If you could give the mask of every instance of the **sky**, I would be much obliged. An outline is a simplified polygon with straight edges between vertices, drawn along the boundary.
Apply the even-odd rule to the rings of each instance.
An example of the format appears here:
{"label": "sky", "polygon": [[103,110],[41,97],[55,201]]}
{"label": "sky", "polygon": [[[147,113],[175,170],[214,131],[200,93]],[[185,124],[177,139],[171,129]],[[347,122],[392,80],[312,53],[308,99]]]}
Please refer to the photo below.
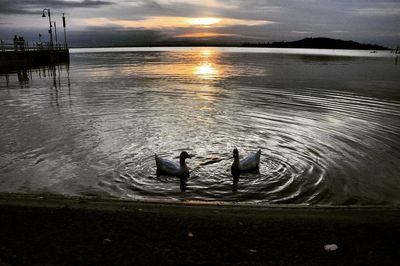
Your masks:
{"label": "sky", "polygon": [[0,40],[11,40],[15,34],[19,35],[30,41],[39,41],[39,32],[43,41],[48,41],[49,17],[42,17],[43,9],[50,9],[51,20],[56,22],[59,42],[63,42],[62,14],[65,13],[67,25],[67,38],[69,43],[76,46],[143,45],[150,45],[162,42],[181,41],[189,41],[195,43],[232,43],[255,42],[291,41],[309,37],[328,37],[394,47],[400,44],[400,0],[233,0],[102,0],[0,0]]}

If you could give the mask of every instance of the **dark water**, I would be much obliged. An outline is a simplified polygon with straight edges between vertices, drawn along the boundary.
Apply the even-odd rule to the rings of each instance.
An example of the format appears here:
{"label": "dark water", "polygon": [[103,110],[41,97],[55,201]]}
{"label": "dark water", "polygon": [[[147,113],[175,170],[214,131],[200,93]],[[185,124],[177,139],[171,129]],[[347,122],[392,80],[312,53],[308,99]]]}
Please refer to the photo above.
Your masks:
{"label": "dark water", "polygon": [[[0,192],[53,193],[67,195],[110,197],[151,200],[200,200],[303,204],[400,204],[400,68],[394,55],[386,52],[353,51],[285,50],[225,48],[148,48],[144,49],[76,49],[71,51],[70,65],[21,70],[0,75],[0,108],[1,118],[0,143]],[[186,192],[180,191],[178,179],[173,177],[156,177],[154,154],[177,161],[181,150],[187,150],[194,158],[187,161],[191,171]],[[260,174],[243,174],[237,186],[233,186],[229,170],[234,146],[244,155],[262,148]]]}

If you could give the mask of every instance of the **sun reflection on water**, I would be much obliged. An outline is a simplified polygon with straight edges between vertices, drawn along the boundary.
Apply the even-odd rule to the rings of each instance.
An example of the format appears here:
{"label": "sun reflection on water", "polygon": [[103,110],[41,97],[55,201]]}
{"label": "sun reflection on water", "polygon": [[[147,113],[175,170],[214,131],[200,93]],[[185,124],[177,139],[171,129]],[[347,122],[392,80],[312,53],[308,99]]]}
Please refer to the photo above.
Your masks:
{"label": "sun reflection on water", "polygon": [[194,69],[194,74],[198,75],[200,77],[205,78],[209,78],[218,74],[218,70],[217,69],[214,65],[207,63],[202,63],[204,64],[197,65]]}
{"label": "sun reflection on water", "polygon": [[213,79],[219,77],[222,71],[221,70],[221,66],[219,66],[216,62],[219,56],[217,52],[215,50],[206,48],[208,49],[203,49],[199,51],[198,56],[197,56],[200,60],[198,61],[193,69],[193,74],[194,74],[198,77],[205,79]]}
{"label": "sun reflection on water", "polygon": [[[211,48],[197,48],[190,52],[185,51],[185,55],[183,58],[181,52],[170,52],[168,56],[174,58],[175,62],[159,63],[151,61],[139,64],[129,64],[119,68],[118,73],[125,73],[130,75],[134,74],[139,75],[142,77],[155,77],[155,76],[168,78],[173,77],[181,79],[197,80],[200,79],[204,82],[208,83],[215,80],[222,78],[222,75],[227,75],[227,67],[222,65],[219,63],[221,54],[217,49]],[[105,74],[111,75],[116,73],[103,73],[108,69],[94,68],[91,71],[93,75],[101,76]]]}

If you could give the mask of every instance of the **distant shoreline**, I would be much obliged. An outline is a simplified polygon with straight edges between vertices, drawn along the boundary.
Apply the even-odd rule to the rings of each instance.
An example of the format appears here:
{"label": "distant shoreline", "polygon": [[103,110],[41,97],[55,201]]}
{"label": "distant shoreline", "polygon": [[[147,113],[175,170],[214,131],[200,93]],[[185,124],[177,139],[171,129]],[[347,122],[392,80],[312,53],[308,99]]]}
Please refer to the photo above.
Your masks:
{"label": "distant shoreline", "polygon": [[247,44],[237,45],[209,45],[203,44],[205,45],[151,45],[145,46],[147,45],[117,46],[70,46],[69,49],[78,49],[101,48],[154,48],[171,48],[175,47],[179,48],[183,47],[194,48],[208,47],[223,48],[271,48],[292,49],[306,49],[335,50],[348,50],[371,51],[391,51],[396,50],[391,48],[379,49],[362,49],[340,48],[329,48],[307,47],[271,47],[263,46],[255,44],[252,46]]}
{"label": "distant shoreline", "polygon": [[277,48],[299,48],[322,49],[339,49],[362,50],[392,50],[392,49],[375,44],[362,44],[354,41],[348,40],[349,41],[320,37],[315,38],[306,38],[301,40],[289,42],[281,41],[283,42],[261,43],[247,43],[243,44],[243,47],[254,47]]}
{"label": "distant shoreline", "polygon": [[360,50],[394,50],[394,49],[375,44],[363,44],[350,40],[342,40],[320,37],[315,38],[306,38],[301,40],[288,42],[284,41],[280,42],[262,42],[252,43],[248,42],[244,43],[234,43],[228,44],[229,43],[196,42],[198,43],[183,41],[170,41],[154,43],[151,43],[147,45],[131,45],[127,44],[109,45],[100,45],[88,46],[84,45],[80,46],[70,46],[70,48],[105,48],[138,47],[236,47],[247,48],[245,47],[254,48],[283,48],[306,49],[337,49]]}

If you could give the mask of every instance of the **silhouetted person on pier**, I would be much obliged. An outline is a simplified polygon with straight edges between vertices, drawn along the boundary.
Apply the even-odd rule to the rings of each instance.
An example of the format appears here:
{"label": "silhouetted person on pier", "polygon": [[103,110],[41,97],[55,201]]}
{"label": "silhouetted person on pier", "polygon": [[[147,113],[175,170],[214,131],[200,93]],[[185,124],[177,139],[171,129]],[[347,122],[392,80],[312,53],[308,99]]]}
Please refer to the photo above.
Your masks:
{"label": "silhouetted person on pier", "polygon": [[19,37],[18,40],[19,47],[20,51],[24,51],[24,44],[25,42],[23,37]]}

